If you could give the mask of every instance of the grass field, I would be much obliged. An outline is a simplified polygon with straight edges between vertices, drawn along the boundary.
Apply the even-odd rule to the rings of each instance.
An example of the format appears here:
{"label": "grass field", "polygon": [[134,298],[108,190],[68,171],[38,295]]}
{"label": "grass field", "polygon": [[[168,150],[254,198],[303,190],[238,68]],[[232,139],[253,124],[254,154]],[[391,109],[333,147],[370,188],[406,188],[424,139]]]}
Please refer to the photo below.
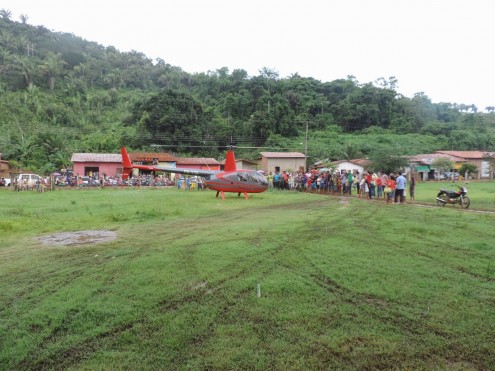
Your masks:
{"label": "grass field", "polygon": [[[393,205],[345,197],[274,191],[253,195],[249,201],[229,194],[224,202],[214,197],[214,192],[186,192],[173,189],[92,189],[41,193],[0,191],[0,369],[364,369],[495,369],[495,214],[464,211],[456,207],[425,207],[421,205]],[[55,233],[86,230],[114,230],[117,239],[99,244],[43,245],[38,238]],[[472,209],[495,211],[495,182],[469,184]],[[418,184],[416,202],[433,205],[439,183]]]}

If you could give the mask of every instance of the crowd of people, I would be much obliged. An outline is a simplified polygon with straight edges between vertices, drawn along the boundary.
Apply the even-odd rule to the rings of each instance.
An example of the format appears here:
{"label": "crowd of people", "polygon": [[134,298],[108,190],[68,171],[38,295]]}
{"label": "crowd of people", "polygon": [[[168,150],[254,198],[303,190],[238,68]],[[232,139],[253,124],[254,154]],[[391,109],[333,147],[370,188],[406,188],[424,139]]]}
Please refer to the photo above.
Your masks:
{"label": "crowd of people", "polygon": [[34,190],[40,192],[45,192],[47,189],[50,183],[49,179],[44,178],[40,178],[40,179],[33,182],[25,179],[18,180],[20,179],[15,178],[11,183],[10,185],[14,191],[23,191]]}
{"label": "crowd of people", "polygon": [[[368,170],[362,174],[358,171],[319,171],[315,169],[308,172],[294,172],[284,171],[266,174],[270,189],[302,191],[317,193],[350,195],[355,194],[358,198],[371,199],[382,199],[389,203],[397,204],[406,202],[406,185],[409,191],[409,201],[414,203],[415,183],[414,176],[408,182],[406,178],[401,172],[387,174],[379,172],[375,173]],[[15,191],[34,190],[42,192],[51,188],[51,182],[57,187],[87,187],[122,186],[170,186],[175,185],[177,189],[190,190],[203,190],[207,188],[203,178],[194,176],[177,176],[174,183],[168,176],[148,174],[143,174],[125,180],[120,177],[74,176],[70,175],[50,177],[39,181],[34,184],[28,184],[15,180],[11,185]]]}
{"label": "crowd of people", "polygon": [[[48,189],[61,188],[105,187],[116,186],[173,186],[175,183],[165,176],[156,176],[148,174],[141,174],[141,175],[127,179],[118,176],[114,177],[104,176],[105,177],[91,176],[63,175],[50,176],[45,178],[42,177],[35,181],[30,181],[26,179],[20,179],[14,178],[9,187],[15,191],[38,191],[42,192]],[[0,185],[8,186],[5,183]]]}
{"label": "crowd of people", "polygon": [[189,190],[196,190],[201,191],[206,189],[207,188],[203,178],[199,176],[188,176],[184,177],[177,177],[176,179],[176,183],[177,189]]}
{"label": "crowd of people", "polygon": [[301,171],[295,173],[286,171],[271,173],[267,174],[267,179],[271,188],[285,190],[307,191],[316,193],[339,194],[350,195],[355,194],[360,198],[370,199],[374,198],[383,199],[388,203],[406,203],[406,185],[408,186],[410,202],[414,202],[415,183],[415,179],[411,178],[409,182],[401,172],[387,174],[379,172],[377,173],[367,171],[362,174],[358,171],[323,171],[313,170],[306,173]]}

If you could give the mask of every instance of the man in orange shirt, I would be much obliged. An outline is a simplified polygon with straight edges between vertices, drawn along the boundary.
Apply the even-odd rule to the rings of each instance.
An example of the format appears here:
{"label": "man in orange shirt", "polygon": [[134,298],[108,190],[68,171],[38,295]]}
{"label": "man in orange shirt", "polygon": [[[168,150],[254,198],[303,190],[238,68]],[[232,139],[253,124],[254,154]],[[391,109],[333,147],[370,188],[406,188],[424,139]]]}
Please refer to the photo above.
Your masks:
{"label": "man in orange shirt", "polygon": [[382,197],[383,191],[382,180],[380,176],[378,176],[375,180],[375,182],[377,190],[377,197],[380,198]]}
{"label": "man in orange shirt", "polygon": [[391,175],[390,174],[389,179],[387,182],[387,187],[390,188],[390,192],[387,192],[386,197],[386,202],[389,203],[393,202],[395,194],[396,183],[395,182],[395,177]]}

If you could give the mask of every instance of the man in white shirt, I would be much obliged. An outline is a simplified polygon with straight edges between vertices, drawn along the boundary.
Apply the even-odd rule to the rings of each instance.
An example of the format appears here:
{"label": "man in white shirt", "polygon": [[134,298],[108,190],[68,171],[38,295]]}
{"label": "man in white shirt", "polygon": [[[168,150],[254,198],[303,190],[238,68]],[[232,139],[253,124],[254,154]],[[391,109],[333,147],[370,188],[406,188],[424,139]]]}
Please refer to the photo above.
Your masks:
{"label": "man in white shirt", "polygon": [[397,204],[399,199],[401,204],[404,204],[405,202],[404,196],[405,192],[406,184],[406,179],[402,174],[401,172],[398,172],[398,176],[396,179],[396,185],[394,202]]}

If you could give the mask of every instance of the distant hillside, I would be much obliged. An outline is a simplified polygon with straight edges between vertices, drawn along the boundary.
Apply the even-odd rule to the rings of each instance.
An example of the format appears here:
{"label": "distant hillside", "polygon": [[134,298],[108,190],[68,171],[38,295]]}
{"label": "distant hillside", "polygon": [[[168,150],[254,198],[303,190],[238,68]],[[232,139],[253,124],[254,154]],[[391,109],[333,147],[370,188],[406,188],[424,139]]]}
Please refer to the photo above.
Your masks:
{"label": "distant hillside", "polygon": [[[373,151],[387,149],[409,154],[442,149],[475,150],[495,150],[495,115],[490,107],[490,113],[479,113],[476,106],[445,103],[434,104],[424,92],[408,98],[397,93],[396,88],[398,82],[394,77],[380,78],[373,82],[361,83],[351,76],[346,79],[324,82],[296,75],[280,79],[276,72],[265,68],[256,76],[249,76],[242,68],[230,72],[226,67],[203,73],[191,74],[162,60],[153,61],[140,52],[121,52],[113,47],[106,47],[68,33],[55,33],[44,27],[11,20],[5,9],[0,12],[0,148],[3,158],[17,165],[47,172],[67,166],[72,152],[115,152],[124,144],[139,150],[152,145],[162,145],[164,149],[191,155],[219,156],[223,146],[233,141],[240,146],[302,150],[307,139],[308,156],[313,160],[371,155]],[[244,157],[256,156],[256,149],[245,150]]]}

